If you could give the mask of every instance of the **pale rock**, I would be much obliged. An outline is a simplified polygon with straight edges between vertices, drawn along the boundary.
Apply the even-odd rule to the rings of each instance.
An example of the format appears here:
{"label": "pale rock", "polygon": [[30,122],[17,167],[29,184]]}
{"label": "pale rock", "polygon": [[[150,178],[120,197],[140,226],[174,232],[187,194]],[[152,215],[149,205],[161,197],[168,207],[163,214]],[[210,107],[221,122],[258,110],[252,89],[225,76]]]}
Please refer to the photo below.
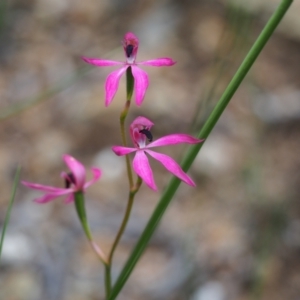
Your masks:
{"label": "pale rock", "polygon": [[1,256],[2,261],[10,264],[14,264],[19,265],[20,263],[24,263],[29,261],[34,258],[35,253],[32,242],[30,241],[28,237],[21,233],[11,233],[7,232],[4,240],[2,252],[2,258]]}
{"label": "pale rock", "polygon": [[225,295],[225,291],[224,287],[220,282],[216,281],[210,281],[201,286],[199,288],[196,292],[192,298],[192,300],[224,300],[226,299]]}
{"label": "pale rock", "polygon": [[120,157],[115,154],[114,153],[111,149],[111,147],[109,147],[102,149],[97,155],[94,160],[93,166],[94,165],[102,170],[102,174],[101,181],[106,180],[111,181],[116,179],[120,177],[124,173],[125,169],[125,161],[124,157]]}

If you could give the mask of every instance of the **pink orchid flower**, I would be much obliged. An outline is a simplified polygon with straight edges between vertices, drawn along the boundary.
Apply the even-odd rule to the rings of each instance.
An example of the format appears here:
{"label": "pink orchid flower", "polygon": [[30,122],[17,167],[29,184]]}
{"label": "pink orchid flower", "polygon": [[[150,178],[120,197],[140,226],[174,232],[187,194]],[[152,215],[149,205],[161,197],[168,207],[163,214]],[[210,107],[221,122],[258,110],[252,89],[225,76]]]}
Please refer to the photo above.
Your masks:
{"label": "pink orchid flower", "polygon": [[46,193],[44,196],[37,198],[34,201],[38,203],[46,203],[55,199],[60,196],[67,196],[64,202],[69,203],[74,201],[74,193],[79,192],[79,191],[84,192],[86,188],[93,184],[100,179],[101,174],[101,170],[96,168],[92,168],[93,177],[91,181],[86,182],[86,171],[84,166],[78,161],[70,155],[64,155],[63,159],[65,163],[71,171],[70,173],[62,172],[60,177],[65,178],[66,188],[61,188],[49,186],[23,181],[22,180],[22,184],[32,189],[41,191]]}
{"label": "pink orchid flower", "polygon": [[109,74],[106,80],[105,87],[106,94],[105,97],[105,105],[108,106],[112,101],[117,91],[119,85],[120,77],[124,74],[128,67],[131,67],[132,72],[134,79],[135,102],[139,107],[142,103],[147,89],[149,84],[148,74],[137,66],[140,65],[144,65],[160,67],[163,66],[171,66],[177,63],[170,58],[160,58],[144,61],[137,63],[136,59],[139,43],[138,39],[133,33],[129,32],[124,35],[123,45],[126,61],[124,62],[115,61],[96,58],[81,57],[87,63],[100,67],[107,66],[111,66],[122,65],[121,68]]}
{"label": "pink orchid flower", "polygon": [[[172,158],[166,155],[155,152],[149,149],[155,147],[185,143],[192,144],[196,144],[204,141],[185,134],[171,134],[158,139],[152,142],[153,138],[150,129],[154,125],[151,121],[144,117],[140,116],[135,119],[130,126],[130,134],[135,147],[133,148],[129,147],[117,146],[112,147],[112,149],[116,155],[121,156],[134,152],[136,152],[133,162],[133,169],[152,190],[158,190],[154,180],[153,173],[148,160],[146,153],[161,163],[167,170],[187,184],[192,186],[196,186],[194,182],[181,168]],[[150,142],[147,146],[147,138]]]}

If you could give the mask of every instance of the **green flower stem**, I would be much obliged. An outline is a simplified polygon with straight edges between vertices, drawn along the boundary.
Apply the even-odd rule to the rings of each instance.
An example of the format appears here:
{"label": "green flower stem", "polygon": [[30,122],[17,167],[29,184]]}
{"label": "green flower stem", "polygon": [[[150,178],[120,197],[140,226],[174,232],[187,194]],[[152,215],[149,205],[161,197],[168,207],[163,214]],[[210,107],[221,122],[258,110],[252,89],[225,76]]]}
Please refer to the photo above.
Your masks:
{"label": "green flower stem", "polygon": [[134,193],[131,191],[130,190],[128,197],[127,205],[125,213],[120,227],[113,244],[109,255],[109,263],[111,264],[114,252],[121,238],[126,226],[130,215],[134,200],[134,197],[135,193]]}
{"label": "green flower stem", "polygon": [[106,266],[105,264],[105,286],[106,298],[107,300],[111,292],[111,267],[108,263]]}
{"label": "green flower stem", "polygon": [[109,264],[111,264],[114,252],[118,244],[125,229],[130,216],[131,211],[134,200],[134,198],[140,187],[142,183],[142,179],[139,177],[138,176],[136,185],[130,190],[128,197],[128,201],[124,217],[119,230],[112,247],[108,260]]}
{"label": "green flower stem", "polygon": [[[263,48],[271,36],[294,0],[282,0],[280,4],[264,28],[252,47],[231,81],[224,92],[219,101],[198,135],[198,138],[203,139],[207,138],[211,132],[230,100],[255,61]],[[136,264],[146,247],[159,222],[172,199],[181,181],[173,176],[149,220],[141,236],[128,259],[115,284],[110,295],[109,300],[114,300],[117,296],[126,282]],[[204,143],[190,147],[185,156],[181,165],[183,170],[187,171],[196,157],[203,144]]]}
{"label": "green flower stem", "polygon": [[101,249],[95,242],[93,239],[88,223],[85,208],[85,203],[84,196],[83,192],[79,191],[79,192],[74,193],[75,202],[75,206],[77,214],[79,218],[83,229],[86,236],[89,241],[91,246],[98,257],[104,265],[108,265],[107,259],[105,255]]}
{"label": "green flower stem", "polygon": [[132,72],[132,68],[130,67],[128,67],[126,71],[126,84],[127,100],[129,100],[130,101],[132,97],[134,88],[134,78]]}
{"label": "green flower stem", "polygon": [[[130,188],[128,197],[128,201],[124,217],[112,247],[108,260],[109,264],[111,265],[112,258],[116,247],[124,231],[129,218],[133,203],[135,194],[137,193],[142,182],[140,178],[138,177],[136,186],[134,186],[130,159],[128,154],[125,156],[126,160],[127,170]],[[132,74],[131,67],[126,69],[126,80],[127,94],[127,98],[124,109],[121,113],[120,118],[121,134],[122,138],[123,146],[127,146],[126,136],[125,129],[125,122],[130,106],[134,85],[134,78]]]}
{"label": "green flower stem", "polygon": [[[135,195],[138,191],[142,183],[142,179],[138,177],[136,185],[134,186],[133,174],[130,159],[128,154],[125,157],[126,160],[127,174],[129,182],[129,192],[127,205],[124,217],[118,232],[113,243],[108,259],[108,263],[105,269],[105,279],[106,291],[107,299],[110,294],[111,286],[111,269],[113,256],[116,248],[122,236],[128,222],[133,204]],[[126,134],[125,123],[130,107],[132,97],[134,88],[134,78],[132,72],[131,67],[128,67],[126,71],[126,102],[123,110],[120,115],[120,125],[122,142],[123,146],[127,146]]]}
{"label": "green flower stem", "polygon": [[[128,67],[126,71],[126,87],[127,93],[126,102],[123,110],[120,115],[120,125],[122,142],[123,146],[127,147],[126,133],[125,124],[126,118],[128,114],[131,102],[132,94],[133,94],[134,82],[134,78],[132,74],[131,67]],[[129,182],[130,190],[133,186],[133,178],[131,164],[130,159],[128,155],[126,155],[125,158],[126,160],[127,174]]]}
{"label": "green flower stem", "polygon": [[[131,101],[129,100],[127,100],[125,104],[125,106],[120,116],[120,125],[122,142],[123,146],[127,147],[126,133],[125,126],[125,122],[130,106]],[[127,171],[127,173],[130,189],[133,185],[133,177],[130,159],[128,155],[125,156]]]}
{"label": "green flower stem", "polygon": [[126,208],[125,214],[122,221],[121,225],[115,239],[109,255],[108,258],[108,264],[106,267],[105,277],[105,281],[111,283],[111,269],[113,257],[114,253],[119,242],[124,232],[129,219],[132,207],[134,202],[134,198],[140,187],[142,183],[142,180],[139,176],[137,179],[136,185],[129,191],[127,207]]}

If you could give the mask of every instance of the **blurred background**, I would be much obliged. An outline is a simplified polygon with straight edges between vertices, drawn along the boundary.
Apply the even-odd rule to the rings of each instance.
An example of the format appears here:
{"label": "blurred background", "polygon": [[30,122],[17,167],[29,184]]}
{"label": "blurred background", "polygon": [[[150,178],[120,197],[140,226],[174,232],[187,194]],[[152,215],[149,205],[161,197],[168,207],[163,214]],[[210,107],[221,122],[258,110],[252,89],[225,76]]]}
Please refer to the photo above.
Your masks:
{"label": "blurred background", "polygon": [[[280,1],[206,0],[143,0],[84,0],[2,0],[0,10],[0,190],[0,228],[2,228],[17,165],[22,165],[21,179],[49,185],[63,186],[59,173],[66,169],[61,158],[65,152],[72,155],[89,167],[96,166],[103,170],[103,178],[87,191],[87,211],[92,229],[99,244],[108,252],[126,207],[127,183],[124,158],[115,157],[110,150],[111,145],[120,145],[119,114],[124,104],[125,82],[123,77],[118,93],[109,108],[104,108],[104,84],[106,76],[115,68],[98,68],[87,65],[80,59],[81,55],[119,60],[125,60],[121,43],[125,32],[133,31],[141,39],[137,60],[171,56],[178,64],[168,68],[144,67],[150,77],[150,85],[143,105],[139,108],[132,104],[128,125],[137,116],[142,115],[154,121],[153,138],[176,132],[196,134],[209,114],[255,39]],[[203,147],[189,173],[198,185],[195,189],[182,184],[150,244],[118,298],[122,300],[192,299],[197,300],[300,299],[300,133],[300,0],[295,2],[258,59]],[[0,267],[0,298],[7,300],[63,300],[104,299],[103,269],[85,239],[73,206],[58,200],[46,205],[37,205],[31,201],[40,194],[19,186],[6,237]],[[158,194],[143,186],[137,195],[131,218],[114,260],[113,278],[116,278],[170,178],[170,173],[151,160],[159,190]],[[186,147],[175,146],[158,150],[180,160]]]}

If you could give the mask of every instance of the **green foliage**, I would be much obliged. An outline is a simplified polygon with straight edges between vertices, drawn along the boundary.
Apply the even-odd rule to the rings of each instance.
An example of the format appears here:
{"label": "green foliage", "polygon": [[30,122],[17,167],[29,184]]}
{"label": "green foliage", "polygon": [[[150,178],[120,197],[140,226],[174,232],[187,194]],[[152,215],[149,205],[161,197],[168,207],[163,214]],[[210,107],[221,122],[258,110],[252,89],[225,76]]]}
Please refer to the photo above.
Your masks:
{"label": "green foliage", "polygon": [[5,218],[1,236],[0,245],[0,258],[1,260],[2,249],[4,241],[4,239],[6,231],[10,218],[11,210],[14,202],[17,189],[19,182],[21,167],[18,167],[18,168],[15,175],[12,191],[11,196]]}

